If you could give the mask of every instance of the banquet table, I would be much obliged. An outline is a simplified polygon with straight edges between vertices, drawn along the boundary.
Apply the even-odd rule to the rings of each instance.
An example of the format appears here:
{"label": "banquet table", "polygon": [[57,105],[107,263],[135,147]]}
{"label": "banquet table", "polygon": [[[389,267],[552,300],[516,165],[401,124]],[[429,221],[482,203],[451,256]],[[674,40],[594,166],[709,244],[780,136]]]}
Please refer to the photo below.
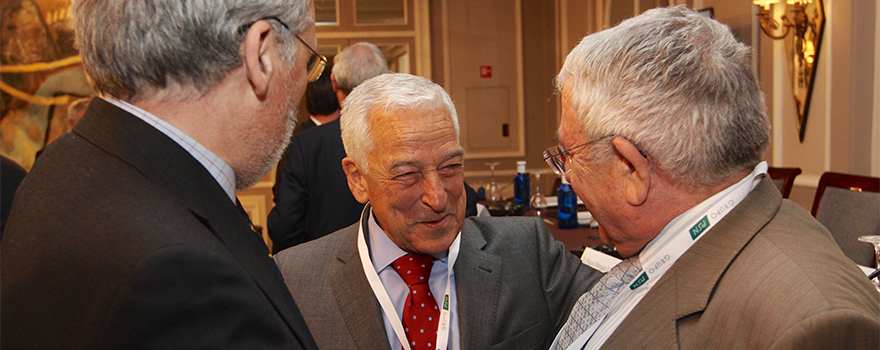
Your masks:
{"label": "banquet table", "polygon": [[[588,225],[579,225],[577,228],[565,229],[558,227],[557,212],[556,206],[541,210],[531,209],[525,212],[522,216],[539,216],[550,230],[554,238],[563,243],[568,250],[575,254],[580,255],[586,247],[594,247],[602,245],[599,235],[599,230],[596,228],[592,228]],[[579,206],[579,211],[584,211],[587,209],[583,206]],[[606,252],[615,257],[617,252]]]}

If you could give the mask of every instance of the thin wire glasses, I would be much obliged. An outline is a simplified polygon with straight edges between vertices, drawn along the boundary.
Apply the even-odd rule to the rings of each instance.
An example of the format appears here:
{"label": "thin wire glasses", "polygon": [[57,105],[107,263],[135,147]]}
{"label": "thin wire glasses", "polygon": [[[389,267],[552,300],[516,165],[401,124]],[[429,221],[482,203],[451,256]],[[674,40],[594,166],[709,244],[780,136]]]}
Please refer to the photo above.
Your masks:
{"label": "thin wire glasses", "polygon": [[313,48],[297,35],[295,35],[297,39],[305,45],[312,53],[307,64],[308,73],[307,76],[307,81],[310,83],[317,81],[321,76],[326,66],[327,62],[326,57],[316,52]]}
{"label": "thin wire glasses", "polygon": [[[311,83],[317,81],[321,76],[326,66],[327,62],[326,57],[320,54],[301,38],[298,34],[294,34],[296,38],[308,48],[312,53],[307,64],[307,82]],[[271,17],[264,17],[259,20],[273,20],[279,22],[286,30],[290,30],[289,26],[278,18],[273,16]],[[254,22],[244,25],[239,28],[239,33],[244,33]]]}
{"label": "thin wire glasses", "polygon": [[552,170],[558,175],[567,174],[572,169],[566,165],[571,162],[573,156],[571,151],[615,136],[616,135],[606,135],[577,146],[575,146],[568,150],[566,150],[560,145],[547,148],[543,153],[544,159]]}

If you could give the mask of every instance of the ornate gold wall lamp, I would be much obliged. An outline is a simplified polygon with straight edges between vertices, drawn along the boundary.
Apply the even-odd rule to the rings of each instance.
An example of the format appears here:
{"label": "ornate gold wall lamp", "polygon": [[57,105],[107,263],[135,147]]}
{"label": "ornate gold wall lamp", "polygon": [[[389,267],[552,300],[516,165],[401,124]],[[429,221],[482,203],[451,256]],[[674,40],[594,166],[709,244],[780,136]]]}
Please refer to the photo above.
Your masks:
{"label": "ornate gold wall lamp", "polygon": [[[780,16],[782,24],[772,18],[772,8],[780,0],[753,0],[754,4],[760,7],[759,18],[763,32],[769,37],[776,40],[785,39],[784,43],[792,92],[795,102],[798,120],[798,128],[799,140],[803,142],[808,111],[811,99],[813,83],[825,19],[823,5],[821,0],[786,0],[784,14]],[[793,36],[787,35],[793,31]]]}

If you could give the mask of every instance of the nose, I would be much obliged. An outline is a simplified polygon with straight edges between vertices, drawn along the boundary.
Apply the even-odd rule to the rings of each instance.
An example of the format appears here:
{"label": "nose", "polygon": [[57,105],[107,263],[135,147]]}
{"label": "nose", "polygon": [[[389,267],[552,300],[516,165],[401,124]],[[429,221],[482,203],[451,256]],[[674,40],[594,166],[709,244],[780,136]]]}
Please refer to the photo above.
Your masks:
{"label": "nose", "polygon": [[445,186],[438,173],[430,173],[424,177],[422,185],[423,191],[422,202],[429,207],[436,213],[443,212],[447,203],[447,194]]}

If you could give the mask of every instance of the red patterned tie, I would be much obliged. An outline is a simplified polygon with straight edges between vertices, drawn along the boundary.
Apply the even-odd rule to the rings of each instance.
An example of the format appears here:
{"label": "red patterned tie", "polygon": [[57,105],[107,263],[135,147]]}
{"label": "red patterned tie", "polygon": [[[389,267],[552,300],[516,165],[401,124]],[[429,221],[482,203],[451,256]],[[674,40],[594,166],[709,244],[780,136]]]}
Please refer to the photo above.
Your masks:
{"label": "red patterned tie", "polygon": [[394,261],[392,265],[394,269],[401,277],[409,287],[409,292],[404,306],[402,322],[406,335],[412,350],[423,350],[434,349],[437,333],[440,313],[435,300],[430,290],[428,282],[435,257],[422,255],[409,254],[401,257]]}

